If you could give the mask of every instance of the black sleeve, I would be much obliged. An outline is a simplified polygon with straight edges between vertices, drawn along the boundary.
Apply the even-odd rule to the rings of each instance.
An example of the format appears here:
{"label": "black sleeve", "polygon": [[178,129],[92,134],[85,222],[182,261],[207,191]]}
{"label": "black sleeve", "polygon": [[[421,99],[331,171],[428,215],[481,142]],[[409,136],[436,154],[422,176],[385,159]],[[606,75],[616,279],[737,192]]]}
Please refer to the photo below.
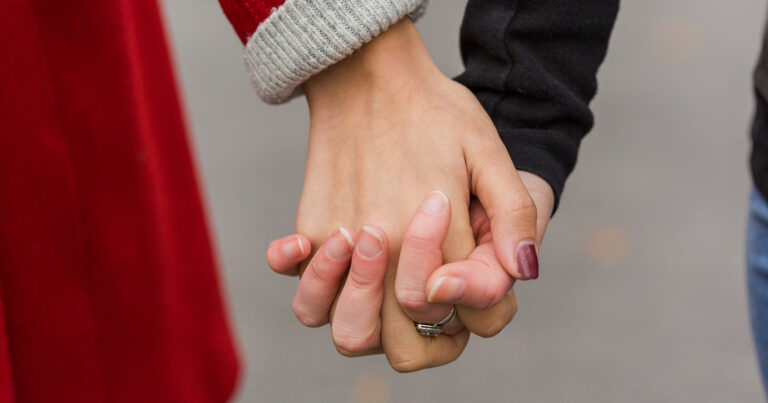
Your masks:
{"label": "black sleeve", "polygon": [[461,51],[466,70],[456,79],[474,92],[491,117],[517,168],[538,175],[547,181],[554,191],[556,210],[567,177],[574,168],[581,140],[593,126],[593,117],[588,105],[597,91],[597,71],[605,56],[609,39],[619,9],[619,0],[469,0],[461,30]]}

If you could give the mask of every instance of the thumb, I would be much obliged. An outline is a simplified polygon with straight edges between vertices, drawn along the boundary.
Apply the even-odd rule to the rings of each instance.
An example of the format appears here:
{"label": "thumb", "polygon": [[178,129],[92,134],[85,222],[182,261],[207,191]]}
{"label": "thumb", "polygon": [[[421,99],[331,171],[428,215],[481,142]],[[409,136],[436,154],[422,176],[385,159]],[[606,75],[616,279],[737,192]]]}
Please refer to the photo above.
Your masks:
{"label": "thumb", "polygon": [[537,212],[537,245],[541,245],[544,236],[554,209],[555,200],[554,191],[547,181],[532,173],[523,171],[519,171],[519,175],[527,189],[536,206]]}
{"label": "thumb", "polygon": [[517,172],[503,144],[499,140],[490,150],[486,147],[478,147],[474,154],[468,153],[468,167],[470,171],[473,192],[487,211],[490,220],[494,247],[496,254],[505,270],[513,277],[520,280],[536,279],[539,275],[537,223],[537,208],[526,187]]}

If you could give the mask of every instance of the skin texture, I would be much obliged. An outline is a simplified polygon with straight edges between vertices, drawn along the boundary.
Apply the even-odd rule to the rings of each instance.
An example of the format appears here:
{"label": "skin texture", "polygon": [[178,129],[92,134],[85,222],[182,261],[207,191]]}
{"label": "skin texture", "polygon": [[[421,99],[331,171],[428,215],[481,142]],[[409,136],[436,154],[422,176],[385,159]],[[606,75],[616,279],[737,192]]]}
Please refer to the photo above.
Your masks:
{"label": "skin texture", "polygon": [[[527,280],[517,262],[519,245],[539,244],[552,209],[553,194],[546,182],[531,174],[518,175],[488,116],[470,91],[441,74],[431,61],[413,24],[405,19],[353,55],[307,82],[304,88],[310,108],[311,123],[305,182],[297,217],[297,234],[271,243],[267,258],[274,271],[291,275],[303,273],[294,303],[294,313],[303,324],[315,327],[331,322],[334,342],[340,353],[351,356],[384,352],[395,370],[406,372],[445,364],[456,359],[467,343],[469,331],[488,337],[500,332],[518,309],[511,289],[515,279]],[[455,302],[461,320],[451,324],[450,334],[428,339],[417,334],[412,321],[438,322],[447,315]]]}

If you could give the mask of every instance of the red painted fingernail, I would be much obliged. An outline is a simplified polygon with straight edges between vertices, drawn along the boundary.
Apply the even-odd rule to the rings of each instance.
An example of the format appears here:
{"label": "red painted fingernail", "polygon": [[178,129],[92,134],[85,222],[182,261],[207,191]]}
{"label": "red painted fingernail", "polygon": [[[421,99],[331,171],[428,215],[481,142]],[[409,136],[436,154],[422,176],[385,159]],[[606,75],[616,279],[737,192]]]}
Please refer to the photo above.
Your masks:
{"label": "red painted fingernail", "polygon": [[529,279],[537,279],[539,276],[539,265],[537,253],[535,246],[531,241],[525,241],[518,244],[516,256],[518,268],[520,275]]}

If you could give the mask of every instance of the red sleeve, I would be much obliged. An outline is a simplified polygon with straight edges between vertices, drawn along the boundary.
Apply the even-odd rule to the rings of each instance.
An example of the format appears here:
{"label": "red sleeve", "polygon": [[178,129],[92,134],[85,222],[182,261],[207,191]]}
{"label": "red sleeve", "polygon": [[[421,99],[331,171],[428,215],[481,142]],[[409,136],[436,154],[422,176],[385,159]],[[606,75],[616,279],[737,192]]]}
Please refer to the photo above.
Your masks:
{"label": "red sleeve", "polygon": [[255,90],[264,101],[271,104],[283,103],[300,94],[302,84],[313,75],[342,60],[401,19],[409,16],[414,20],[422,12],[427,0],[218,0],[244,46],[244,59]]}
{"label": "red sleeve", "polygon": [[270,14],[272,10],[282,5],[286,0],[219,0],[224,12],[243,43],[246,43],[248,38],[255,32],[260,23],[264,21]]}

